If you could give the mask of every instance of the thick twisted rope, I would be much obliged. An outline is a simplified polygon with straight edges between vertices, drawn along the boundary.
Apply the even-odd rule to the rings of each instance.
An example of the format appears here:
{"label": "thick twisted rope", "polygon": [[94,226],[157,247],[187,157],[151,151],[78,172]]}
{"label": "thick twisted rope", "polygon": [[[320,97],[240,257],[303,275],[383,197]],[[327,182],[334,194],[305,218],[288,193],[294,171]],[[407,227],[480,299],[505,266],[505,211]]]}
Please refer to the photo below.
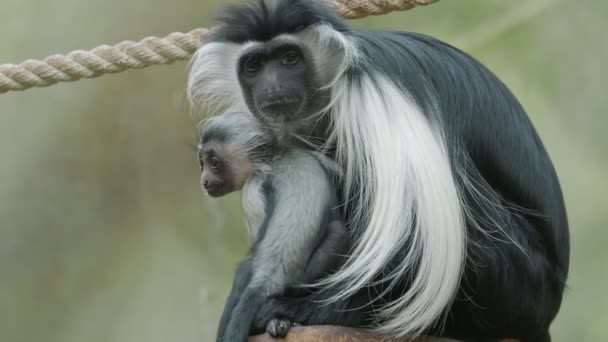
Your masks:
{"label": "thick twisted rope", "polygon": [[[60,82],[70,82],[85,78],[91,78],[110,73],[115,73],[130,69],[141,69],[152,65],[169,64],[177,61],[189,59],[192,55],[203,43],[210,33],[211,29],[199,28],[186,33],[174,32],[163,38],[153,37],[148,37],[138,42],[124,41],[113,46],[105,45],[99,46],[89,51],[81,50],[73,51],[65,55],[59,54],[50,56],[42,60],[27,60],[19,64],[6,64],[0,65],[0,94],[10,91],[23,90],[34,87],[45,87]],[[407,10],[419,5],[426,5],[439,0],[326,0],[345,18],[360,18],[370,15],[379,15],[394,11]]]}
{"label": "thick twisted rope", "polygon": [[44,87],[60,82],[67,82],[74,81],[84,78],[93,78],[103,74],[120,72],[129,69],[137,69],[159,64],[168,64],[175,61],[188,59],[202,43],[202,41],[210,32],[206,29],[197,29],[187,33],[172,33],[165,38],[148,37],[138,42],[125,41],[113,46],[103,45],[89,51],[79,50],[73,51],[65,55],[53,55],[41,60],[27,60],[17,65],[11,64],[0,65],[0,93],[15,90],[23,90],[33,87]]}
{"label": "thick twisted rope", "polygon": [[334,7],[344,18],[351,19],[361,18],[372,15],[382,15],[394,11],[402,11],[411,9],[417,6],[421,6],[430,4],[439,0],[332,0],[327,0],[333,8]]}

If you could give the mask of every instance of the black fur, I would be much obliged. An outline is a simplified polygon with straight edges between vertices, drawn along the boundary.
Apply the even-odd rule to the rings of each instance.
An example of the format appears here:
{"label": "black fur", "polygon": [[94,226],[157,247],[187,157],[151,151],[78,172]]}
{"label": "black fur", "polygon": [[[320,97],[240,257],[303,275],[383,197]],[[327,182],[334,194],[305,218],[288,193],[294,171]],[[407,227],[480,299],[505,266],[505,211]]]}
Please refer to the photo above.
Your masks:
{"label": "black fur", "polygon": [[251,279],[252,271],[251,259],[247,259],[241,262],[237,268],[230,293],[224,306],[224,310],[221,317],[216,338],[217,341],[223,341],[227,325],[232,317],[233,312],[240,299]]}
{"label": "black fur", "polygon": [[[503,205],[507,210],[496,210],[491,205],[475,200],[469,189],[463,193],[466,206],[474,212],[477,222],[468,222],[468,260],[457,299],[450,308],[446,308],[445,325],[430,332],[443,336],[480,341],[508,337],[518,338],[524,341],[549,341],[549,327],[560,307],[569,265],[569,236],[566,212],[558,179],[546,150],[522,107],[506,86],[487,69],[468,55],[438,40],[416,33],[359,31],[348,28],[342,19],[316,1],[284,0],[273,6],[260,2],[245,6],[231,7],[223,17],[222,28],[214,35],[213,40],[240,43],[250,40],[266,41],[280,34],[296,32],[322,22],[356,39],[367,63],[352,67],[347,74],[353,84],[361,75],[381,73],[387,76],[413,97],[424,112],[443,127],[454,171],[464,172],[473,181],[475,190]],[[259,312],[254,331],[261,331],[274,316],[285,317],[302,324],[331,324],[353,326],[365,326],[378,323],[369,302],[369,293],[380,293],[381,289],[368,288],[345,301],[323,306],[313,300],[325,298],[332,291],[317,293],[308,298],[275,298]],[[408,286],[407,279],[403,279],[401,286],[386,294],[386,300],[398,297]],[[508,240],[490,224],[494,220],[503,223]],[[460,177],[457,182],[461,189],[467,189]],[[474,228],[474,223],[482,228],[483,233]]]}
{"label": "black fur", "polygon": [[271,2],[259,0],[243,5],[227,6],[219,17],[222,28],[211,36],[209,41],[223,41],[241,43],[253,40],[258,41],[267,41],[280,34],[289,33],[295,33],[315,23],[324,22],[330,23],[336,30],[345,31],[349,29],[339,16],[331,11],[327,11],[323,5],[315,1],[285,0],[272,5]]}

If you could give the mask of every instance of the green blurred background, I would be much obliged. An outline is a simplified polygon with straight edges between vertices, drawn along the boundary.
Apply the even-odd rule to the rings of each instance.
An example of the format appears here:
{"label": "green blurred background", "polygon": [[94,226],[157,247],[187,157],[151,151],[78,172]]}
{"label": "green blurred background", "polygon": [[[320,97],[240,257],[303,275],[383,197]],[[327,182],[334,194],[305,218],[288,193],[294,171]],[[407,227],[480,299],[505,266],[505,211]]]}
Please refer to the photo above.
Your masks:
{"label": "green blurred background", "polygon": [[[201,195],[193,147],[198,117],[190,114],[185,97],[186,63],[181,63],[23,92],[0,95],[0,342],[35,341],[60,342],[211,341],[236,262],[244,255],[248,239],[242,226],[237,195],[214,201]],[[608,209],[606,205],[608,162],[606,68],[608,57],[608,2],[553,0],[442,0],[438,4],[405,12],[351,22],[357,27],[403,29],[431,34],[473,54],[501,77],[526,106],[554,161],[565,192],[571,224],[572,258],[569,286],[560,315],[553,326],[554,341],[603,341],[608,338],[608,260],[607,237]],[[0,64],[83,48],[211,25],[210,19],[221,1],[197,0],[162,1],[158,0],[0,0]]]}

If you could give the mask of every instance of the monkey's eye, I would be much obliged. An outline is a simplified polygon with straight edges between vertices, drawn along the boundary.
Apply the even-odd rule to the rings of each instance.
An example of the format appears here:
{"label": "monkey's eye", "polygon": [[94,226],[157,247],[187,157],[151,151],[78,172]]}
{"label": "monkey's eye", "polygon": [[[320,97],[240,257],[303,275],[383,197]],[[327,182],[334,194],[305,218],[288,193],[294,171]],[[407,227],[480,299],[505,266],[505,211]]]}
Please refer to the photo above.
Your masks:
{"label": "monkey's eye", "polygon": [[253,73],[258,71],[262,66],[261,62],[260,62],[259,58],[255,57],[251,57],[245,62],[244,67],[247,72]]}
{"label": "monkey's eye", "polygon": [[290,51],[283,56],[281,63],[284,65],[293,65],[297,64],[300,60],[301,58],[299,54],[293,51]]}
{"label": "monkey's eye", "polygon": [[205,162],[205,157],[203,153],[199,150],[197,153],[198,159],[199,165],[200,163],[201,171],[204,167]]}
{"label": "monkey's eye", "polygon": [[212,157],[209,162],[209,165],[211,169],[216,170],[218,170],[217,169],[219,165],[219,161],[216,157]]}

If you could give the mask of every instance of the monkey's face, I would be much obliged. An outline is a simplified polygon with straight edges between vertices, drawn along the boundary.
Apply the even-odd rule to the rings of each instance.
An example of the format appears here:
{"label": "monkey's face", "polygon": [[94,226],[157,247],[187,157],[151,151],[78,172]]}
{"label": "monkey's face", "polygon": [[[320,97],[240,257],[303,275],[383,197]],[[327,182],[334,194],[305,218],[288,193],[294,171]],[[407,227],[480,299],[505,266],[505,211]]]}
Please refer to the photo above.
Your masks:
{"label": "monkey's face", "polygon": [[221,197],[231,192],[241,190],[246,180],[253,172],[253,165],[242,147],[238,146],[224,144],[214,140],[200,146],[198,153],[201,170],[201,186],[207,193],[210,197]]}
{"label": "monkey's face", "polygon": [[240,85],[246,102],[249,108],[256,117],[262,121],[269,124],[302,120],[315,113],[326,104],[329,99],[324,97],[313,61],[305,47],[294,42],[276,41],[277,40],[257,45],[247,50],[240,58],[238,64],[238,73]]}

